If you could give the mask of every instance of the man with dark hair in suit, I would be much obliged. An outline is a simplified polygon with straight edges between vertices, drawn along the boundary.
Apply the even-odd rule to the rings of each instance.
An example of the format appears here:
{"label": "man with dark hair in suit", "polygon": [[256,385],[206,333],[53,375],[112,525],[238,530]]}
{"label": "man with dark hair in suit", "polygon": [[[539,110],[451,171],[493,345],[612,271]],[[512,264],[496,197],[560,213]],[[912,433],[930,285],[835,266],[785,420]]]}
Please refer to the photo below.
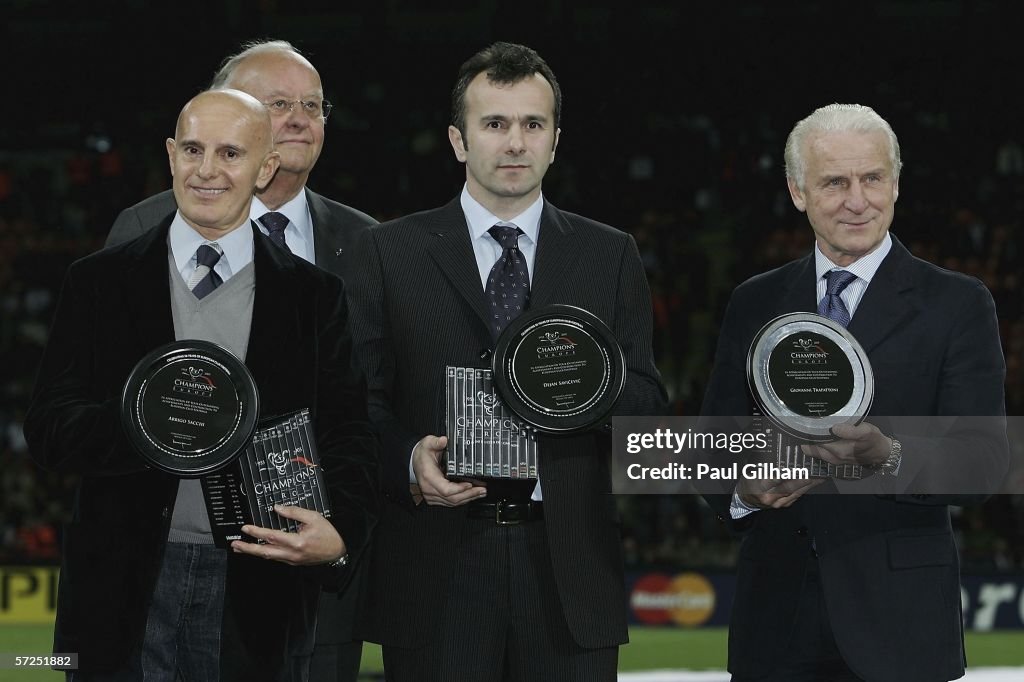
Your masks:
{"label": "man with dark hair in suit", "polygon": [[[271,115],[275,148],[280,156],[280,166],[269,184],[257,190],[249,213],[262,232],[298,256],[345,279],[348,275],[348,252],[359,234],[376,221],[366,214],[313,192],[305,185],[323,147],[326,121],[332,106],[324,98],[320,76],[312,64],[289,42],[278,40],[246,43],[240,52],[225,59],[211,82],[210,89],[234,88],[250,94],[266,106]],[[363,570],[360,566],[350,586],[340,594],[325,591],[321,597],[311,675],[316,679],[354,682],[358,674],[362,644],[352,634],[355,605]],[[167,190],[124,210],[117,218],[106,241],[108,246],[132,239],[158,224],[176,208],[173,192]]]}
{"label": "man with dark hair in suit", "polygon": [[[367,417],[365,385],[355,370],[342,280],[275,246],[249,219],[253,191],[269,183],[280,161],[273,147],[270,115],[259,101],[244,92],[227,89],[202,93],[185,105],[167,149],[178,209],[140,237],[76,261],[67,273],[24,428],[32,455],[44,467],[80,474],[72,521],[64,530],[55,642],[55,651],[79,653],[79,669],[68,674],[72,680],[206,679],[215,680],[306,680],[321,584],[344,585],[366,544],[377,513],[376,441]],[[295,534],[245,525],[242,531],[266,543],[233,542],[231,552],[215,547],[199,479],[180,479],[149,467],[128,440],[120,422],[121,394],[133,366],[153,349],[183,338],[217,342],[244,360],[258,387],[262,415],[278,415],[310,409],[334,513],[330,521],[312,510],[279,506],[276,513],[301,524]]]}
{"label": "man with dark hair in suit", "polygon": [[[900,151],[893,128],[872,109],[859,105],[835,104],[820,108],[794,126],[785,147],[786,174],[793,205],[806,214],[816,237],[813,254],[748,280],[735,289],[727,307],[702,414],[722,416],[750,415],[754,406],[747,388],[746,352],[761,326],[783,313],[816,311],[846,326],[867,353],[874,373],[874,402],[867,422],[834,427],[835,442],[804,447],[804,452],[835,464],[860,464],[872,475],[866,481],[843,482],[845,492],[869,485],[875,494],[836,495],[838,483],[820,480],[740,481],[732,495],[706,496],[721,517],[744,535],[738,562],[738,586],[730,623],[729,667],[735,681],[888,680],[950,680],[964,675],[958,560],[947,505],[979,501],[1007,469],[1005,430],[970,427],[986,417],[1002,423],[1004,367],[993,300],[981,281],[936,267],[912,256],[890,232],[899,189]],[[946,436],[882,431],[871,420],[906,425],[905,416],[963,417]],[[921,481],[945,479],[978,481],[980,475],[985,485],[930,488]]]}
{"label": "man with dark hair in suit", "polygon": [[[558,438],[539,436],[539,481],[514,490],[448,480],[439,466],[448,440],[442,434],[445,366],[482,367],[499,331],[520,308],[559,303],[580,306],[604,320],[624,349],[628,374],[616,414],[656,414],[664,410],[665,396],[651,350],[651,297],[634,240],[624,232],[554,207],[541,193],[541,182],[554,157],[560,133],[561,92],[552,70],[530,47],[496,42],[463,64],[454,91],[449,139],[458,160],[466,165],[466,184],[460,195],[443,207],[398,219],[367,231],[355,249],[361,267],[353,278],[353,333],[368,380],[371,418],[381,431],[385,500],[369,573],[364,638],[382,643],[387,679],[396,681],[499,680],[615,680],[618,646],[627,640],[624,586],[618,518],[609,475],[609,435],[593,432]],[[522,274],[512,288],[520,303],[491,308],[484,289],[508,259]],[[501,509],[516,511],[511,525]]]}

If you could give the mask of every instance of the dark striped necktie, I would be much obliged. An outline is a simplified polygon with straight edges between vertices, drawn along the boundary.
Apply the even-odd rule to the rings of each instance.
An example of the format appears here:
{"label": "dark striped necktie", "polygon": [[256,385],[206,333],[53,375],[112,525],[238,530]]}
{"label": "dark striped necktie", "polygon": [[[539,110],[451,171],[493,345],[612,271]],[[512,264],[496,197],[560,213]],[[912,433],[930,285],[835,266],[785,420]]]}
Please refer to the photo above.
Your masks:
{"label": "dark striped necktie", "polygon": [[197,268],[189,282],[190,288],[197,299],[202,299],[223,283],[223,279],[215,272],[214,267],[221,257],[220,251],[208,244],[202,244],[196,252]]}

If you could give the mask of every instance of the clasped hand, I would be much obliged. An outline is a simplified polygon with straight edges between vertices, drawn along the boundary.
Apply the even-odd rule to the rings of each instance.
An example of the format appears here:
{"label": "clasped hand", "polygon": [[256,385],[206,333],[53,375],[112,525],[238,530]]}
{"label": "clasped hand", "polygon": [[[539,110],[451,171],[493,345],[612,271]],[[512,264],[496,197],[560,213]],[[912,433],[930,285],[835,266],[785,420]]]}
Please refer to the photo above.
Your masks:
{"label": "clasped hand", "polygon": [[413,449],[412,464],[417,483],[410,488],[416,505],[425,500],[428,505],[438,505],[452,507],[462,505],[486,495],[486,487],[469,482],[457,482],[448,480],[441,469],[440,461],[447,445],[447,437],[428,435],[421,439]]}
{"label": "clasped hand", "polygon": [[[892,448],[891,440],[872,424],[864,422],[858,425],[838,425],[831,430],[839,439],[828,443],[800,445],[802,452],[835,465],[860,465],[871,468],[880,465],[888,458]],[[749,506],[760,509],[788,507],[809,490],[825,480],[820,478],[811,479],[767,480],[756,480],[742,479],[737,486],[736,491],[742,501]]]}

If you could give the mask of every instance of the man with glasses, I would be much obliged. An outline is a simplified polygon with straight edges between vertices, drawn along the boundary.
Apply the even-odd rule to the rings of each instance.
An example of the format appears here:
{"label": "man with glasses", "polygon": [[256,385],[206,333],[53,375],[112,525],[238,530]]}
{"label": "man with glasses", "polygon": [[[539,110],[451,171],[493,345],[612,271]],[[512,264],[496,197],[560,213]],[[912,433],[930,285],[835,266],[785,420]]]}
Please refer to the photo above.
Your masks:
{"label": "man with glasses", "polygon": [[[226,58],[211,82],[210,89],[232,88],[248,93],[265,105],[271,114],[275,148],[281,158],[280,168],[269,185],[255,194],[250,215],[264,233],[296,255],[344,278],[345,274],[344,256],[357,234],[376,221],[365,213],[326,198],[308,189],[306,183],[323,147],[326,121],[332,105],[324,99],[320,76],[314,66],[287,41],[246,42],[241,52]],[[106,241],[106,247],[126,241],[142,234],[176,209],[172,192],[167,190],[126,209],[116,219]]]}
{"label": "man with glasses", "polygon": [[[211,82],[210,90],[230,88],[249,93],[270,111],[275,149],[280,156],[280,167],[267,187],[256,190],[248,215],[278,246],[347,280],[346,254],[358,235],[376,221],[364,213],[313,192],[305,184],[321,152],[325,135],[325,123],[332,105],[324,99],[321,78],[312,64],[289,42],[278,40],[246,43],[240,52],[226,58]],[[338,593],[322,594],[310,678],[320,680],[354,681],[358,674],[362,642],[353,639],[352,624],[362,571],[358,566],[351,583]],[[129,207],[118,216],[105,242],[108,247],[137,237],[159,224],[178,209],[171,189]]]}

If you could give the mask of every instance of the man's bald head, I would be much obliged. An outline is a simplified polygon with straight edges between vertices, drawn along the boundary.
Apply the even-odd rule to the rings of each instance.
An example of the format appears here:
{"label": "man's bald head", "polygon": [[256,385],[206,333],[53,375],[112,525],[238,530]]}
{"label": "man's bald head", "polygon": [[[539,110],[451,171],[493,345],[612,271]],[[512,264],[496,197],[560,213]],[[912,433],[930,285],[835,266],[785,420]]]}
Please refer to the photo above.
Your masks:
{"label": "man's bald head", "polygon": [[204,91],[188,102],[179,114],[174,138],[166,141],[173,181],[174,194],[180,211],[185,221],[211,241],[247,222],[253,191],[267,186],[280,164],[278,154],[274,151],[270,117],[265,107],[252,96],[237,90]]}
{"label": "man's bald head", "polygon": [[205,116],[210,114],[224,116],[234,116],[239,119],[244,119],[247,125],[253,126],[254,143],[267,145],[266,151],[271,151],[273,147],[270,116],[265,106],[252,96],[242,91],[233,89],[206,90],[188,101],[179,113],[175,130],[175,138],[181,137],[182,128],[190,117]]}

